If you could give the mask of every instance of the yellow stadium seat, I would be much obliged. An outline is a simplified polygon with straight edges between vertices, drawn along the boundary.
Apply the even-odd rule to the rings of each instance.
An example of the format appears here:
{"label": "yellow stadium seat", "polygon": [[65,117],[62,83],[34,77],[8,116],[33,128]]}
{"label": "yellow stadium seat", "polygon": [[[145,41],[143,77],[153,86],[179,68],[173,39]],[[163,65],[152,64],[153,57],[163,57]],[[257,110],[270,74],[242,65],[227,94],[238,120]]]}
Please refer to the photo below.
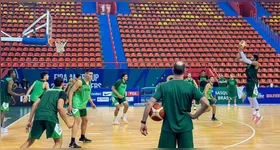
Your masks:
{"label": "yellow stadium seat", "polygon": [[25,12],[25,15],[29,15],[29,12]]}
{"label": "yellow stadium seat", "polygon": [[141,10],[145,10],[145,7],[141,7]]}
{"label": "yellow stadium seat", "polygon": [[172,11],[172,8],[169,7],[168,10],[171,11]]}
{"label": "yellow stadium seat", "polygon": [[196,17],[193,15],[191,15],[190,18],[192,18],[192,19]]}
{"label": "yellow stadium seat", "polygon": [[190,16],[188,15],[186,15],[186,18],[190,18]]}
{"label": "yellow stadium seat", "polygon": [[181,18],[186,18],[185,15],[182,15]]}
{"label": "yellow stadium seat", "polygon": [[277,16],[272,16],[272,18],[277,18]]}
{"label": "yellow stadium seat", "polygon": [[213,11],[209,8],[206,10],[211,11]]}
{"label": "yellow stadium seat", "polygon": [[72,20],[68,20],[68,23],[71,24],[73,23]]}
{"label": "yellow stadium seat", "polygon": [[68,5],[71,5],[71,3],[69,2],[65,3]]}
{"label": "yellow stadium seat", "polygon": [[175,22],[175,19],[171,19],[172,22]]}
{"label": "yellow stadium seat", "polygon": [[7,22],[10,23],[13,21],[9,19],[8,18]]}
{"label": "yellow stadium seat", "polygon": [[91,17],[88,17],[89,20],[93,20],[93,17],[89,16]]}
{"label": "yellow stadium seat", "polygon": [[187,12],[183,12],[183,14],[187,14]]}
{"label": "yellow stadium seat", "polygon": [[188,12],[188,14],[193,14],[190,12]]}
{"label": "yellow stadium seat", "polygon": [[204,8],[204,5],[201,5],[202,8]]}
{"label": "yellow stadium seat", "polygon": [[204,13],[207,15],[209,15],[209,12]]}
{"label": "yellow stadium seat", "polygon": [[222,16],[218,16],[219,19],[223,19],[223,17]]}
{"label": "yellow stadium seat", "polygon": [[70,9],[70,6],[66,6],[67,9]]}
{"label": "yellow stadium seat", "polygon": [[170,7],[174,7],[173,3]]}
{"label": "yellow stadium seat", "polygon": [[60,14],[65,16],[65,13],[62,13]]}
{"label": "yellow stadium seat", "polygon": [[240,23],[236,24],[239,26],[242,26],[242,24]]}
{"label": "yellow stadium seat", "polygon": [[56,10],[52,9],[51,8],[51,12],[54,12]]}
{"label": "yellow stadium seat", "polygon": [[161,7],[161,4],[156,5],[159,7]]}
{"label": "yellow stadium seat", "polygon": [[132,15],[135,17],[137,17],[137,14]]}
{"label": "yellow stadium seat", "polygon": [[183,7],[187,7],[187,5],[183,5]]}
{"label": "yellow stadium seat", "polygon": [[67,16],[71,16],[71,13],[66,13]]}
{"label": "yellow stadium seat", "polygon": [[178,7],[180,6],[176,4],[175,7],[179,8]]}
{"label": "yellow stadium seat", "polygon": [[73,16],[77,15],[75,13],[71,13],[72,17]]}
{"label": "yellow stadium seat", "polygon": [[56,9],[56,12],[60,12],[60,9]]}
{"label": "yellow stadium seat", "polygon": [[167,14],[169,14],[169,11],[164,12]]}
{"label": "yellow stadium seat", "polygon": [[64,4],[63,6],[62,4],[61,8],[65,8]]}
{"label": "yellow stadium seat", "polygon": [[196,20],[197,19],[201,18],[199,16],[195,16]]}
{"label": "yellow stadium seat", "polygon": [[210,12],[211,15],[214,15],[214,12]]}
{"label": "yellow stadium seat", "polygon": [[24,8],[20,8],[20,11],[24,11]]}
{"label": "yellow stadium seat", "polygon": [[140,4],[140,6],[145,6],[142,4]]}
{"label": "yellow stadium seat", "polygon": [[8,14],[8,12],[6,11],[4,11],[3,14]]}
{"label": "yellow stadium seat", "polygon": [[148,4],[143,5],[147,7],[148,7]]}
{"label": "yellow stadium seat", "polygon": [[63,9],[61,9],[61,12],[65,12],[65,10]]}
{"label": "yellow stadium seat", "polygon": [[15,11],[19,11],[19,9],[17,8],[15,8]]}
{"label": "yellow stadium seat", "polygon": [[71,2],[71,5],[75,5],[75,2]]}
{"label": "yellow stadium seat", "polygon": [[156,11],[156,14],[160,14],[160,11]]}
{"label": "yellow stadium seat", "polygon": [[203,8],[204,11],[207,11],[207,8]]}
{"label": "yellow stadium seat", "polygon": [[177,2],[172,2],[175,4],[177,4]]}
{"label": "yellow stadium seat", "polygon": [[139,14],[138,17],[143,17],[142,14]]}
{"label": "yellow stadium seat", "polygon": [[202,26],[203,24],[203,26],[207,26],[207,23],[203,22]]}
{"label": "yellow stadium seat", "polygon": [[74,19],[73,24],[77,24],[77,21],[75,20]]}
{"label": "yellow stadium seat", "polygon": [[176,21],[178,22],[182,21],[181,20],[177,18]]}
{"label": "yellow stadium seat", "polygon": [[60,6],[58,5],[56,5],[55,8],[60,8]]}
{"label": "yellow stadium seat", "polygon": [[7,7],[7,4],[3,4],[3,7]]}
{"label": "yellow stadium seat", "polygon": [[33,16],[29,16],[30,20],[31,19],[35,18]]}
{"label": "yellow stadium seat", "polygon": [[43,4],[48,4],[45,2],[43,2]]}
{"label": "yellow stadium seat", "polygon": [[165,12],[163,11],[161,11],[161,14],[165,14]]}
{"label": "yellow stadium seat", "polygon": [[169,18],[165,20],[168,22],[171,20]]}
{"label": "yellow stadium seat", "polygon": [[164,8],[164,10],[169,10],[166,8]]}
{"label": "yellow stadium seat", "polygon": [[215,16],[213,17],[216,19],[219,17]]}
{"label": "yellow stadium seat", "polygon": [[178,9],[174,8],[172,9],[175,11]]}
{"label": "yellow stadium seat", "polygon": [[22,23],[23,23],[23,20],[20,20],[17,22]]}
{"label": "yellow stadium seat", "polygon": [[162,25],[162,22],[158,22],[158,25]]}
{"label": "yellow stadium seat", "polygon": [[150,10],[150,8],[148,7],[146,7],[146,10]]}
{"label": "yellow stadium seat", "polygon": [[236,26],[236,24],[234,23],[232,23],[232,26]]}
{"label": "yellow stadium seat", "polygon": [[30,15],[33,15],[34,13],[35,12],[30,12]]}
{"label": "yellow stadium seat", "polygon": [[200,8],[202,6],[198,5],[196,6]]}
{"label": "yellow stadium seat", "polygon": [[168,25],[165,21],[163,24],[164,25]]}

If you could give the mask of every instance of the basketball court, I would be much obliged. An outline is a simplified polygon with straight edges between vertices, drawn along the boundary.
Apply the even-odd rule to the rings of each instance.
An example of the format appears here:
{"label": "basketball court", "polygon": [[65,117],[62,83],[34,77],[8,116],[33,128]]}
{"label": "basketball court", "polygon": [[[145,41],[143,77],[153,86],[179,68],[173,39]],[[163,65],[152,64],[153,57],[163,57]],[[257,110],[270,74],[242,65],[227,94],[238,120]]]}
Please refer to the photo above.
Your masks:
{"label": "basketball court", "polygon": [[[194,120],[194,143],[196,148],[261,148],[277,148],[279,143],[280,135],[280,129],[279,125],[280,121],[280,114],[279,110],[280,106],[276,105],[261,105],[261,112],[265,118],[256,126],[251,120],[251,109],[247,106],[230,107],[224,106],[217,106],[217,122],[210,121],[211,113],[203,114],[198,120]],[[139,130],[144,107],[130,107],[128,113],[128,118],[129,124],[112,125],[113,115],[113,109],[109,107],[98,107],[95,111],[88,107],[89,121],[87,131],[87,137],[93,140],[92,143],[80,145],[84,148],[134,148],[156,148],[158,142],[161,126],[161,122],[154,122],[149,118],[147,123],[148,127],[148,136],[142,136]],[[19,148],[22,143],[27,139],[28,135],[25,131],[25,125],[29,116],[29,108],[23,107],[22,108],[12,107],[10,113],[7,113],[9,133],[1,135],[1,148]],[[36,141],[32,148],[45,148],[52,147],[53,143],[52,139],[46,139],[44,133],[40,141]],[[67,148],[70,141],[71,133],[62,120],[60,120],[63,131],[63,148]],[[73,120],[70,116],[67,118]]]}

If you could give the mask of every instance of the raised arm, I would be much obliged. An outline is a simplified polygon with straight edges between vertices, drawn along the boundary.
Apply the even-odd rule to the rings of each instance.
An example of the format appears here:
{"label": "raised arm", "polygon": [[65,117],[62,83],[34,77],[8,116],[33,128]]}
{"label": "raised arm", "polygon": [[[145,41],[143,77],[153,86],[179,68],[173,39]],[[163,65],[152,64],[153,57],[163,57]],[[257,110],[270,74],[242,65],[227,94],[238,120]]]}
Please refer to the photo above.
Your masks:
{"label": "raised arm", "polygon": [[30,96],[30,94],[33,89],[35,85],[36,81],[35,81],[28,90],[25,96],[27,97],[29,94]]}
{"label": "raised arm", "polygon": [[241,59],[240,60],[245,63],[248,64],[250,64],[251,66],[251,64],[257,67],[259,66],[259,65],[258,61],[253,61],[247,58],[243,51],[245,48],[247,46],[245,41],[241,41],[239,44],[239,52]]}
{"label": "raised arm", "polygon": [[66,94],[63,90],[61,93],[60,91],[59,99],[57,105],[57,109],[59,113],[59,114],[61,117],[63,121],[64,121],[68,128],[70,128],[73,126],[68,122],[67,117],[64,111],[64,103],[66,100]]}

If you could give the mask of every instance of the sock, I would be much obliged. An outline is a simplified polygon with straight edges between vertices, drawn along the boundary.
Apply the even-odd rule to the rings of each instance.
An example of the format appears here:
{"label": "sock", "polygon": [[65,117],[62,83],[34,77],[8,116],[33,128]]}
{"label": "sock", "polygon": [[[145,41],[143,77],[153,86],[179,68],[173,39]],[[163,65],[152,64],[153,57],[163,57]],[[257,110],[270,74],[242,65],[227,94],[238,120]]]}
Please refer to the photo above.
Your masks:
{"label": "sock", "polygon": [[114,121],[117,121],[117,116],[115,116],[114,119]]}
{"label": "sock", "polygon": [[256,112],[256,116],[259,117],[260,117],[260,115],[259,110],[254,111]]}
{"label": "sock", "polygon": [[214,115],[213,113],[212,118],[215,118],[215,114]]}
{"label": "sock", "polygon": [[124,113],[123,112],[122,118],[126,118],[126,114]]}
{"label": "sock", "polygon": [[81,135],[81,139],[85,138],[85,135]]}
{"label": "sock", "polygon": [[71,144],[75,143],[75,138],[71,138]]}
{"label": "sock", "polygon": [[256,115],[256,111],[253,107],[252,109],[253,111],[253,115]]}

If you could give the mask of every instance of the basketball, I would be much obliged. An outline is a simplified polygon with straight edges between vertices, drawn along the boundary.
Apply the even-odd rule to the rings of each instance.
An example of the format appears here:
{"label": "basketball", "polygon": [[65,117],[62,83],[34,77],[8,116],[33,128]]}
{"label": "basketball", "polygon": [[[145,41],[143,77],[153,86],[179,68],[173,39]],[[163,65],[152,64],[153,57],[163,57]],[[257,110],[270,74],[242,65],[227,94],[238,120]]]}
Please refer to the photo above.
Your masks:
{"label": "basketball", "polygon": [[160,121],[164,119],[165,115],[164,109],[163,108],[161,104],[155,104],[151,109],[149,115],[152,120],[156,121]]}

